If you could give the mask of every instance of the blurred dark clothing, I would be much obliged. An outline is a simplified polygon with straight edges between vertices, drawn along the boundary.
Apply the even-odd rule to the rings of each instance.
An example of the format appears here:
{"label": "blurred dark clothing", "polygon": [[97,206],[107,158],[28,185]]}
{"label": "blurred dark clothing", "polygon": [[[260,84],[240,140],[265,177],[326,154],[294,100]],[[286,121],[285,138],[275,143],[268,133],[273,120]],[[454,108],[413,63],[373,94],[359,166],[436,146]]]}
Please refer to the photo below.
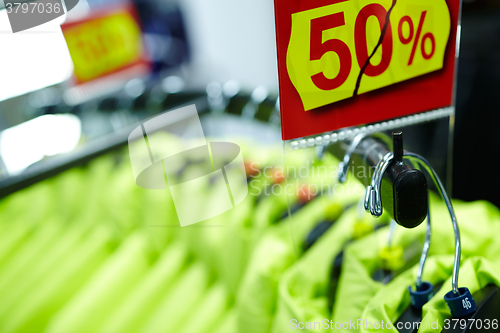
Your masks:
{"label": "blurred dark clothing", "polygon": [[471,3],[464,3],[462,18],[462,32],[461,47],[458,71],[457,96],[457,108],[455,129],[453,175],[453,197],[468,201],[483,199],[489,200],[500,207],[500,195],[496,192],[500,185],[500,175],[498,169],[497,160],[500,150],[500,1],[475,1]]}

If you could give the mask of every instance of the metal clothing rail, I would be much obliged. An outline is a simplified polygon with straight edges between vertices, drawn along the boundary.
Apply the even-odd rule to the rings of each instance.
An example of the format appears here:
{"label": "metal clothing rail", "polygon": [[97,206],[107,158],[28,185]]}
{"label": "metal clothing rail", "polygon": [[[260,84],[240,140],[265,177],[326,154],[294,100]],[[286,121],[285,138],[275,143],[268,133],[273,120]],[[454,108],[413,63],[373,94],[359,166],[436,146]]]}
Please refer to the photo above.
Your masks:
{"label": "metal clothing rail", "polygon": [[[418,227],[425,219],[428,211],[427,203],[428,197],[428,189],[426,177],[420,170],[414,169],[398,160],[388,165],[383,175],[380,195],[384,208],[397,223],[408,228]],[[339,178],[342,182],[344,180],[349,169],[367,187],[370,183],[375,170],[380,161],[392,150],[387,141],[376,137],[359,137],[354,138],[353,144],[346,148],[343,142],[328,145],[323,149],[332,154],[341,161],[345,161],[341,165]]]}
{"label": "metal clothing rail", "polygon": [[[32,185],[43,180],[56,175],[73,167],[82,165],[101,155],[117,149],[125,145],[128,141],[128,137],[132,130],[138,126],[143,122],[156,116],[144,119],[137,123],[123,128],[102,137],[94,139],[72,152],[65,154],[57,155],[41,161],[29,167],[23,173],[0,180],[0,198],[1,198]],[[189,105],[195,104],[200,115],[209,112],[209,104],[206,97],[202,97],[192,101],[177,105],[173,105],[172,108],[177,108]]]}

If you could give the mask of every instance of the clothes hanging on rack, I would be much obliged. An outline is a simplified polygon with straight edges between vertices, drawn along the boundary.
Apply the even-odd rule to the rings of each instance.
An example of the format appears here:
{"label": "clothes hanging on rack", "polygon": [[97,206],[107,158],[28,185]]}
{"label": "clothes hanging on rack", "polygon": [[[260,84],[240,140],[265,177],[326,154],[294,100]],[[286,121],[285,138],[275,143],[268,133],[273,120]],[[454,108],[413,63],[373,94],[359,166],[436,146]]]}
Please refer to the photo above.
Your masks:
{"label": "clothes hanging on rack", "polygon": [[103,331],[108,332],[113,332],[138,331],[143,324],[145,319],[158,305],[161,300],[161,297],[170,291],[174,283],[186,268],[188,260],[188,251],[184,243],[176,242],[168,247],[160,255],[154,268],[144,276],[140,282],[126,293],[125,300],[117,307],[113,311],[106,321],[102,325]]}
{"label": "clothes hanging on rack", "polygon": [[[334,322],[338,321],[342,322],[343,318],[360,318],[366,305],[370,300],[383,286],[382,282],[374,280],[372,275],[382,264],[379,251],[387,244],[387,230],[383,229],[348,246],[345,252],[341,275],[335,299],[342,300],[334,305],[332,318]],[[478,242],[478,239],[485,239],[485,233],[488,235],[490,228],[500,228],[498,210],[490,205],[478,203],[469,204],[456,202],[454,206],[459,220],[465,222],[461,224],[461,234],[463,247],[462,254],[465,258],[479,254],[487,255],[488,251],[496,251],[498,246],[494,241]],[[430,255],[441,254],[454,254],[454,246],[450,231],[449,215],[446,207],[435,203],[435,199],[431,199],[431,221],[440,221],[432,224],[432,233]],[[423,242],[423,237],[425,230],[425,225],[423,224],[413,229],[398,228],[393,244],[402,247],[406,253],[412,255],[406,261],[405,265],[418,262]],[[435,242],[439,242],[439,246],[432,246],[432,238]],[[473,223],[466,223],[465,221],[474,221]],[[370,252],[365,249],[375,249]]]}
{"label": "clothes hanging on rack", "polygon": [[[470,291],[473,294],[491,284],[500,287],[500,267],[498,264],[498,255],[497,258],[497,264],[483,257],[471,257],[464,261],[460,273],[460,284],[467,287]],[[443,329],[445,324],[445,319],[450,319],[450,311],[445,302],[444,296],[451,288],[451,277],[445,282],[440,290],[436,294],[423,308],[423,316],[422,323],[427,323],[423,325],[419,332],[426,333],[436,331],[428,323],[438,323],[439,330]],[[490,327],[495,330],[499,328],[491,325],[494,320],[498,323],[498,317],[496,318],[490,318]],[[497,315],[499,311],[494,311]]]}
{"label": "clothes hanging on rack", "polygon": [[[405,272],[383,287],[370,300],[364,309],[361,319],[363,324],[359,326],[360,332],[377,332],[380,330],[373,327],[373,323],[391,323],[392,326],[396,326],[396,321],[401,315],[404,310],[411,306],[408,291],[408,286],[413,284],[416,278],[418,266],[416,266]],[[428,281],[435,286],[439,284],[441,288],[435,288],[435,294],[429,303],[434,300],[444,300],[438,294],[442,295],[451,289],[451,284],[444,282],[452,276],[453,257],[450,255],[435,255],[428,258],[425,267],[423,280]],[[465,260],[461,269],[460,284],[470,286],[470,278],[471,274],[464,271],[472,270],[470,263],[477,260],[489,262],[488,259],[481,257],[473,257]],[[431,319],[432,315],[428,315],[427,319],[411,322],[412,329],[416,327],[419,322],[424,330],[429,332],[430,325],[438,320],[441,323],[432,328],[441,330],[444,323],[442,318],[449,318],[449,311],[445,316],[441,318]],[[424,312],[434,313],[438,309],[426,304]],[[496,258],[496,264],[498,264],[498,252],[492,253]],[[400,325],[402,329],[407,322],[401,322]],[[469,274],[465,277],[461,274]],[[372,325],[366,325],[366,323],[372,323]],[[481,285],[478,287],[483,287],[486,285]],[[474,291],[479,290],[475,287]]]}
{"label": "clothes hanging on rack", "polygon": [[360,219],[358,207],[352,207],[342,214],[334,225],[319,239],[315,245],[299,259],[297,263],[288,269],[279,282],[277,309],[272,328],[273,333],[290,332],[289,321],[293,319],[299,319],[303,322],[313,322],[322,318],[327,318],[331,316],[328,306],[328,300],[329,278],[331,274],[332,259],[337,256],[356,233],[357,224],[369,225],[373,231],[376,226],[387,223],[387,216],[377,219],[366,214]]}
{"label": "clothes hanging on rack", "polygon": [[[278,291],[278,284],[284,272],[295,263],[302,253],[307,235],[316,225],[325,219],[325,212],[330,204],[345,206],[359,201],[359,197],[355,194],[348,196],[325,195],[316,199],[295,213],[289,221],[271,228],[261,239],[254,252],[238,294],[240,295],[237,305],[239,317],[238,325],[240,332],[250,332],[254,329],[267,333],[271,328],[273,318],[275,314]],[[270,257],[268,253],[274,253]]]}
{"label": "clothes hanging on rack", "polygon": [[[422,249],[425,225],[409,230],[398,227],[392,243],[394,251],[388,248],[387,215],[377,219],[365,213],[360,215],[357,205],[366,188],[353,179],[343,186],[350,186],[352,193],[312,195],[306,200],[296,189],[320,184],[325,177],[289,177],[286,181],[272,172],[278,169],[280,147],[262,147],[251,144],[240,146],[248,162],[254,162],[256,169],[249,172],[249,194],[245,200],[231,210],[210,220],[182,229],[169,191],[144,189],[134,183],[126,150],[113,152],[6,197],[0,203],[0,332],[79,332],[134,333],[138,331],[184,333],[196,331],[209,333],[240,332],[289,332],[291,319],[310,322],[329,318],[335,321],[360,318],[395,321],[409,303],[407,287],[415,282],[415,264]],[[494,238],[500,231],[500,211],[486,202],[465,203],[454,201],[462,237],[462,254],[465,259],[459,280],[474,293],[489,284],[498,284],[500,243]],[[445,281],[451,273],[454,246],[448,212],[439,200],[431,194],[432,236],[430,256],[424,270],[424,279],[436,284]],[[438,292],[423,309],[424,320],[442,320],[450,316]],[[220,192],[228,191],[226,187],[208,180],[198,193],[207,206],[214,205]],[[333,312],[329,308],[329,293],[332,264],[337,257],[342,262]],[[257,195],[273,183],[283,186],[292,183],[291,195],[271,191],[268,195]],[[180,178],[199,172],[200,165],[185,160]],[[300,167],[311,154],[310,150],[299,153],[286,165]],[[317,166],[329,167],[339,164],[335,158],[326,155]],[[448,280],[439,292],[450,290]],[[288,218],[288,208],[294,213]]]}

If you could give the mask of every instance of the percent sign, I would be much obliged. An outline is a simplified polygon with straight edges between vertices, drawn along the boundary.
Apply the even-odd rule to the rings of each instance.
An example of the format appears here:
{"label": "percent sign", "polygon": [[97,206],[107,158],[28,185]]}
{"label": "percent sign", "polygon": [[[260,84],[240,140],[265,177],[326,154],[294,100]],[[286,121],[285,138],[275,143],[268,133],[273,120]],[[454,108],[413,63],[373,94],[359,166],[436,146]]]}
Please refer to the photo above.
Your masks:
{"label": "percent sign", "polygon": [[[355,50],[359,66],[364,69],[364,74],[370,77],[376,77],[384,73],[389,66],[393,55],[393,41],[390,20],[384,28],[388,12],[381,4],[368,4],[358,14],[355,24]],[[310,41],[311,47],[310,60],[320,60],[326,52],[335,52],[339,57],[341,63],[339,74],[333,79],[326,78],[323,72],[313,75],[311,78],[315,86],[323,90],[333,90],[343,85],[348,79],[352,69],[351,58],[351,51],[344,41],[338,39],[322,40],[324,30],[343,27],[346,23],[343,11],[311,20],[311,37]],[[412,66],[425,22],[427,11],[422,11],[416,34],[413,22],[410,16],[405,16],[400,20],[398,30],[400,42],[405,46],[414,40],[408,66]],[[366,61],[370,58],[367,43],[367,28],[368,18],[373,16],[378,20],[382,33],[387,32],[381,43],[382,51],[382,60],[377,66],[370,63],[365,67]],[[424,35],[421,41],[421,51],[424,59],[429,60],[434,55],[436,48],[435,36],[429,32]],[[425,46],[427,40],[431,41],[432,47],[431,52],[427,53]],[[403,30],[405,22],[409,28],[409,36],[405,38]]]}
{"label": "percent sign", "polygon": [[[398,31],[400,40],[403,44],[407,45],[413,40],[414,36],[414,25],[412,19],[408,16],[404,16],[399,23]],[[425,60],[429,60],[434,55],[436,48],[436,43],[434,35],[428,31],[423,37],[420,43],[422,56]],[[416,52],[419,42],[426,16],[427,11],[423,11],[421,15],[415,38],[413,44],[411,54],[408,62],[408,66],[412,65]],[[406,21],[409,27],[409,36],[405,37],[403,33],[403,26]],[[428,39],[431,43],[432,47],[429,53],[426,52],[425,45]]]}

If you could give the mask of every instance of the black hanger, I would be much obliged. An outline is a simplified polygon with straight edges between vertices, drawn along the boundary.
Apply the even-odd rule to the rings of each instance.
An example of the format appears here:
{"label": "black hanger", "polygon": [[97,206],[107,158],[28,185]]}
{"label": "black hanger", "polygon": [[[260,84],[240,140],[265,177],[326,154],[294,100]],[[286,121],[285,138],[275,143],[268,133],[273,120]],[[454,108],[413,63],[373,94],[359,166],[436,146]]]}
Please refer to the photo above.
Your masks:
{"label": "black hanger", "polygon": [[[384,169],[379,170],[384,179],[385,189],[382,193],[384,205],[393,219],[402,226],[412,228],[423,222],[427,214],[427,205],[422,205],[422,201],[427,203],[427,184],[425,176],[420,170],[413,169],[403,163],[403,145],[401,132],[393,132],[393,161]],[[354,138],[343,157],[340,169],[346,170],[352,157],[356,157],[355,150],[362,151],[361,160],[366,159],[368,163],[379,167],[383,161],[380,160],[381,153],[386,152],[381,156],[389,156],[389,151],[382,144],[361,134]],[[371,277],[376,281],[387,283],[403,271],[418,262],[418,256],[410,256],[402,268],[396,271],[392,271],[384,267],[377,269]],[[343,260],[343,251],[334,260],[331,272],[329,291],[329,307],[333,308],[337,286]],[[339,175],[339,181],[344,181],[347,175],[345,170]],[[365,209],[368,209],[367,204],[365,199]],[[376,215],[380,216],[382,212]]]}
{"label": "black hanger", "polygon": [[[441,331],[444,333],[477,333],[487,331],[498,331],[500,328],[494,329],[493,320],[496,319],[497,323],[500,316],[499,310],[500,308],[500,288],[495,285],[491,284],[473,294],[473,298],[476,303],[476,311],[466,316],[457,318],[450,318],[443,324],[445,328]],[[413,323],[421,322],[422,318],[422,310],[414,307],[410,305],[397,320],[394,325],[400,333],[415,333],[419,330]],[[434,294],[440,290],[442,283],[434,285]],[[411,328],[408,324],[404,326],[407,323],[412,323]]]}
{"label": "black hanger", "polygon": [[[417,333],[418,327],[413,323],[420,323],[422,320],[422,308],[415,307],[410,304],[394,324],[394,327],[396,327],[400,333]],[[435,294],[442,288],[443,282],[436,284],[433,288],[433,293]]]}
{"label": "black hanger", "polygon": [[[394,132],[392,143],[394,147],[394,159],[388,166],[382,174],[383,178],[380,189],[381,200],[384,204],[384,210],[400,225],[411,228],[416,227],[424,221],[427,215],[427,181],[425,175],[420,171],[410,167],[402,161],[403,151],[401,132]],[[351,159],[354,165],[361,166],[371,171],[369,173],[353,174],[364,184],[370,183],[372,179],[372,171],[380,162],[380,156],[387,156],[389,150],[386,143],[381,143],[378,138],[372,137],[367,137],[363,134],[359,134],[352,141],[347,150],[340,144],[329,145],[326,149],[335,156],[342,161],[341,170],[345,169],[345,173],[342,178],[346,177]]]}

